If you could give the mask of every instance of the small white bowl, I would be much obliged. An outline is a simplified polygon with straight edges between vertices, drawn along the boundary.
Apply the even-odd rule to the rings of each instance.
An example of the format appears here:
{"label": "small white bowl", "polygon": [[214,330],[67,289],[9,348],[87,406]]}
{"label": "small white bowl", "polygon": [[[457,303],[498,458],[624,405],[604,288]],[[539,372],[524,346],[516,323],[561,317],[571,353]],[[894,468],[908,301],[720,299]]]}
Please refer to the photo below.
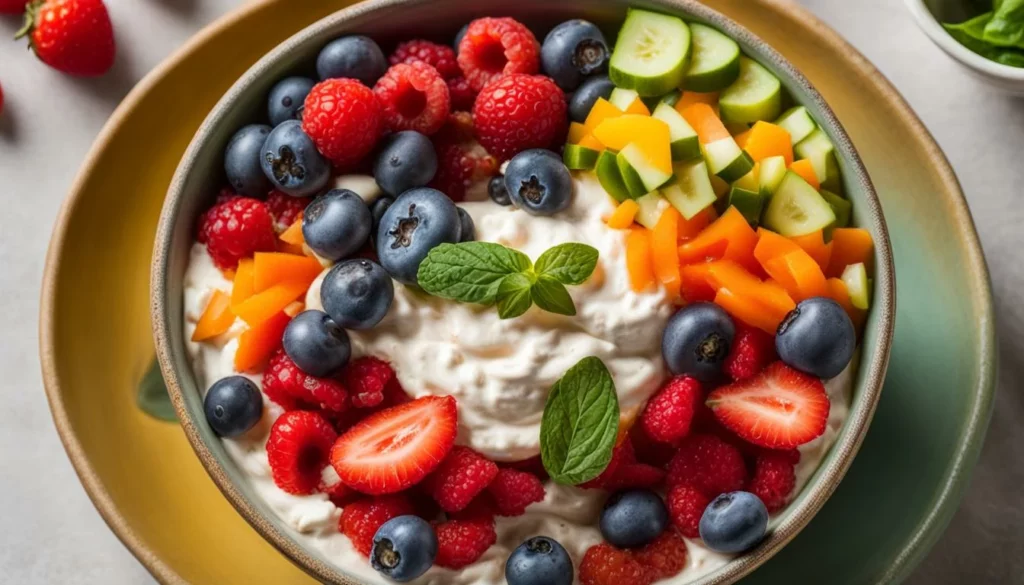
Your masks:
{"label": "small white bowl", "polygon": [[905,0],[906,5],[920,27],[935,44],[974,75],[989,85],[1011,93],[1024,96],[1024,68],[1011,67],[987,59],[973,52],[954,39],[942,26],[941,22],[957,22],[969,15],[963,7],[967,0]]}

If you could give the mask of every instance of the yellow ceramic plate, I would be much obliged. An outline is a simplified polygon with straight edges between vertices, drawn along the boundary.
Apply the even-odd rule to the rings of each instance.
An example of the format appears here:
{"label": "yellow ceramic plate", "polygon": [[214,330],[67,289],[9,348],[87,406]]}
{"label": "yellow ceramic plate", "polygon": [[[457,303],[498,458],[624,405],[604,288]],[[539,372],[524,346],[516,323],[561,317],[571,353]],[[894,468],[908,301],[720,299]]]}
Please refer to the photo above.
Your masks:
{"label": "yellow ceramic plate", "polygon": [[[59,217],[47,259],[41,311],[41,349],[44,379],[55,421],[71,459],[93,501],[114,531],[159,580],[166,583],[312,583],[311,579],[262,540],[221,495],[200,464],[179,427],[150,418],[135,408],[136,385],[153,358],[148,301],[151,244],[162,201],[175,167],[199,124],[228,87],[266,51],[307,25],[349,3],[345,0],[310,2],[271,0],[246,6],[205,30],[141,83],[123,102],[95,144]],[[882,200],[893,237],[902,304],[897,315],[897,337],[888,376],[901,384],[887,384],[872,430],[843,485],[805,532],[748,580],[770,582],[769,575],[797,577],[790,582],[876,583],[900,578],[920,559],[948,521],[974,462],[987,419],[992,387],[991,304],[983,259],[955,176],[920,122],[882,76],[852,48],[804,10],[784,0],[708,0],[709,5],[742,23],[775,47],[804,72],[827,99],[858,147]],[[931,407],[930,416],[946,414],[950,421],[927,427],[947,433],[926,445],[889,439],[911,418],[928,394],[909,390],[924,367],[965,399],[945,412]],[[959,353],[955,371],[944,374],[942,360],[927,361],[929,344],[914,353],[912,336],[935,340],[928,315],[914,312],[914,291],[944,300],[950,313],[968,323],[957,341],[969,350]],[[867,492],[845,487],[862,485],[869,474],[874,484],[908,492],[898,513],[907,519],[896,529],[878,530],[884,516],[870,516],[857,499]],[[917,460],[918,454],[942,462],[911,478],[901,468],[883,462]],[[941,246],[944,266],[956,269],[956,276],[921,270],[937,261],[927,251]],[[115,231],[104,220],[115,207],[123,220]],[[859,509],[870,519],[856,523]],[[184,87],[190,99],[179,99]],[[860,554],[838,554],[856,548]]]}

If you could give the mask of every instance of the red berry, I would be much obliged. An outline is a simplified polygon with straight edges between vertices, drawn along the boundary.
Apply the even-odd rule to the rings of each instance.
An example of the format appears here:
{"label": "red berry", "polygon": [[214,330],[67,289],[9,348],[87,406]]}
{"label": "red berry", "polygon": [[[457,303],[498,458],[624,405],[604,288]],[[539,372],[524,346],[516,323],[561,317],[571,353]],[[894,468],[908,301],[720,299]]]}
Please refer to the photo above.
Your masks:
{"label": "red berry", "polygon": [[413,506],[404,494],[392,494],[368,498],[351,503],[343,508],[338,529],[350,539],[355,549],[363,555],[368,556],[372,548],[373,538],[380,526],[393,518],[414,513]]}
{"label": "red berry", "polygon": [[267,197],[266,202],[267,207],[274,221],[274,228],[277,233],[283,232],[295,222],[306,207],[312,201],[313,197],[294,197],[277,190],[272,190]]}
{"label": "red berry", "polygon": [[241,197],[241,195],[237,194],[229,187],[223,187],[217,196],[214,205],[205,211],[200,217],[197,232],[198,232],[197,239],[200,243],[206,244],[207,240],[207,230],[213,222],[207,218],[212,217],[213,210],[220,204],[233,199]]}
{"label": "red berry", "polygon": [[758,375],[717,389],[710,394],[707,400],[717,419],[727,428],[744,440],[759,446],[775,449],[792,449],[819,437],[825,430],[830,408],[830,402],[820,379],[798,371],[779,361],[773,363]]}
{"label": "red berry", "polygon": [[634,425],[630,432],[630,439],[634,447],[636,457],[638,461],[652,466],[664,468],[674,455],[677,449],[672,445],[656,441],[648,436],[642,425]]}
{"label": "red berry", "polygon": [[43,2],[29,4],[26,14],[26,26],[17,34],[18,38],[29,35],[31,47],[42,62],[58,70],[71,75],[89,77],[103,75],[113,66],[116,50],[111,20],[102,0],[44,0]]}
{"label": "red berry", "polygon": [[299,495],[313,493],[320,484],[324,468],[328,463],[328,456],[337,436],[331,424],[319,413],[307,411],[291,411],[280,415],[273,425],[266,445],[269,463],[275,484],[286,492]]}
{"label": "red berry", "polygon": [[7,14],[23,14],[28,0],[0,0],[0,13]]}
{"label": "red berry", "polygon": [[452,114],[444,127],[434,137],[434,143],[438,158],[438,169],[430,186],[443,192],[455,201],[462,201],[465,197],[467,188],[496,174],[499,166],[496,159],[488,154],[474,138],[472,116],[465,112],[457,112]]}
{"label": "red berry", "polygon": [[512,469],[500,469],[486,490],[494,497],[498,512],[501,516],[518,516],[524,514],[527,506],[532,503],[543,501],[545,494],[545,489],[540,479],[529,473]]}
{"label": "red berry", "polygon": [[687,484],[678,484],[670,489],[667,495],[666,502],[670,517],[675,528],[685,536],[691,538],[699,538],[699,522],[704,511],[710,502],[710,498],[691,485]]}
{"label": "red berry", "polygon": [[737,329],[730,352],[723,365],[725,372],[735,381],[747,379],[759,373],[769,364],[777,359],[774,337],[758,328],[752,327],[736,320]]}
{"label": "red berry", "polygon": [[579,580],[582,585],[650,585],[654,580],[646,569],[634,556],[630,551],[620,550],[607,543],[602,543],[591,547],[587,550],[579,566]]}
{"label": "red berry", "polygon": [[478,91],[494,78],[506,74],[520,73],[533,74],[539,72],[539,57],[540,45],[532,33],[526,26],[511,18],[481,18],[471,22],[458,48],[458,63],[463,73],[473,88]]}
{"label": "red berry", "polygon": [[276,244],[276,235],[273,228],[273,220],[264,202],[255,199],[243,197],[237,197],[216,205],[203,215],[200,231],[215,265],[222,270],[236,269],[239,259],[251,256],[258,251],[274,251]]}
{"label": "red berry", "polygon": [[341,376],[352,395],[352,405],[358,408],[370,408],[380,405],[384,400],[384,391],[388,384],[395,379],[395,372],[387,362],[371,356],[366,356],[351,361],[344,369]]}
{"label": "red berry", "polygon": [[314,86],[304,102],[302,128],[308,134],[322,154],[338,167],[354,166],[373,150],[383,130],[383,117],[381,107],[372,90],[355,79],[338,78],[325,80]]}
{"label": "red berry", "polygon": [[455,446],[435,471],[424,480],[423,487],[446,512],[456,512],[464,508],[493,481],[498,472],[498,466],[468,447]]}
{"label": "red berry", "polygon": [[327,495],[331,502],[338,507],[343,507],[363,497],[362,495],[343,484],[337,476],[332,467],[328,465],[324,469],[321,475],[321,482],[316,490]]}
{"label": "red berry", "polygon": [[[263,376],[263,387],[265,393],[287,410],[290,410],[287,397],[297,401],[297,406],[306,405],[316,405],[320,408],[335,412],[342,412],[348,408],[348,394],[344,386],[338,381],[327,378],[319,378],[306,374],[287,356],[283,349],[278,349],[271,357]],[[285,401],[278,400],[278,397],[283,397]]]}
{"label": "red berry", "polygon": [[504,463],[504,466],[513,469],[530,473],[542,480],[546,480],[549,476],[543,465],[541,456],[538,455],[525,460]]}
{"label": "red berry", "polygon": [[453,447],[457,431],[457,411],[455,399],[449,396],[444,397],[428,396],[372,414],[345,432],[334,445],[330,454],[331,462],[343,482],[347,485],[367,494],[394,493],[408,488],[418,483],[438,466]]}
{"label": "red berry", "polygon": [[465,77],[459,76],[447,80],[452,111],[471,111],[475,101],[478,92],[471,87]]}
{"label": "red berry", "polygon": [[493,525],[495,518],[498,514],[498,505],[493,495],[486,491],[484,491],[475,498],[464,508],[458,512],[447,513],[447,518],[468,522],[475,522]]}
{"label": "red berry", "polygon": [[618,491],[630,489],[653,489],[660,485],[665,479],[665,473],[662,469],[647,464],[634,462],[620,465],[611,476],[604,483],[602,487],[609,491]]}
{"label": "red berry", "polygon": [[495,79],[482,89],[474,104],[473,115],[478,140],[485,149],[500,160],[506,160],[518,153],[531,148],[552,148],[565,139],[568,122],[565,96],[561,89],[549,78],[537,75],[512,74]]}
{"label": "red berry", "polygon": [[497,536],[493,522],[487,522],[475,520],[469,520],[450,519],[436,525],[435,530],[438,543],[438,550],[435,560],[436,565],[450,569],[460,569],[478,561],[483,555],[497,540]]}
{"label": "red berry", "polygon": [[620,466],[631,464],[636,462],[635,454],[631,442],[628,438],[613,449],[611,460],[599,476],[582,484],[581,487],[588,488],[604,488],[613,478],[616,472]]}
{"label": "red berry", "polygon": [[641,416],[641,422],[648,436],[654,440],[669,443],[677,441],[689,434],[692,420],[703,399],[703,389],[699,381],[689,376],[678,376],[669,380],[647,404]]}
{"label": "red berry", "polygon": [[436,69],[421,60],[394,65],[378,80],[373,90],[381,105],[385,124],[391,131],[414,130],[428,135],[436,133],[444,124],[451,108],[448,86]]}
{"label": "red berry", "polygon": [[760,498],[770,513],[776,512],[785,506],[788,502],[796,483],[794,463],[789,452],[781,451],[776,453],[765,452],[756,458],[753,476],[747,490]]}
{"label": "red berry", "polygon": [[462,75],[458,64],[454,50],[446,45],[442,45],[425,40],[417,39],[400,43],[389,58],[390,65],[420,61],[433,67],[445,79],[450,79]]}
{"label": "red berry", "polygon": [[694,434],[686,438],[668,466],[667,484],[671,487],[681,484],[691,485],[709,497],[715,497],[723,493],[742,489],[747,480],[747,469],[741,452],[734,446],[713,435]]}
{"label": "red berry", "polygon": [[667,530],[652,542],[633,552],[634,556],[639,563],[646,568],[648,576],[654,581],[670,578],[681,572],[687,566],[687,550],[685,541],[674,530]]}

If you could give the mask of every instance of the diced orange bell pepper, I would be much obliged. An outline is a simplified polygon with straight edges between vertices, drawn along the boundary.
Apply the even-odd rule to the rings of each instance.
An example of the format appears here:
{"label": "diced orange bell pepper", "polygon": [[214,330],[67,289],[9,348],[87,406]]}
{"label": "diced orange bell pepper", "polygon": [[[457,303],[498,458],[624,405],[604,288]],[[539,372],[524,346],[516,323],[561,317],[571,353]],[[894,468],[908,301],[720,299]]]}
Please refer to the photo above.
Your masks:
{"label": "diced orange bell pepper", "polygon": [[873,241],[869,232],[862,228],[836,228],[832,234],[832,251],[828,269],[825,274],[830,277],[839,277],[848,264],[864,263],[870,275],[873,269]]}
{"label": "diced orange bell pepper", "polygon": [[589,133],[586,128],[582,123],[575,122],[571,122],[569,126],[567,137],[567,142],[570,144],[577,144]]}
{"label": "diced orange bell pepper", "polygon": [[279,235],[279,239],[286,243],[300,246],[305,243],[302,228],[302,214],[300,213],[296,220],[283,232]]}
{"label": "diced orange bell pepper", "polygon": [[820,267],[808,253],[801,248],[797,249],[770,260],[763,266],[770,276],[784,287],[793,299],[797,302],[813,297],[826,295],[827,291],[824,274]]}
{"label": "diced orange bell pepper", "polygon": [[311,257],[277,252],[258,252],[254,254],[253,275],[254,291],[258,293],[282,282],[296,281],[305,283],[307,288],[319,275],[323,269],[319,261]]}
{"label": "diced orange bell pepper", "polygon": [[766,158],[774,156],[784,156],[787,166],[792,165],[794,157],[792,141],[788,131],[777,125],[762,121],[757,121],[750,131],[749,138],[745,146],[741,145],[754,160],[758,162]]}
{"label": "diced orange bell pepper", "polygon": [[622,116],[624,112],[604,98],[598,98],[588,115],[584,123],[584,126],[588,134],[592,134],[598,125],[608,118]]}
{"label": "diced orange bell pepper", "polygon": [[862,331],[864,323],[866,319],[866,311],[854,307],[850,298],[849,292],[845,282],[838,278],[829,278],[826,282],[828,293],[827,295],[841,305],[851,319],[859,336]]}
{"label": "diced orange bell pepper", "polygon": [[633,225],[636,214],[639,210],[639,206],[635,200],[627,199],[619,204],[611,215],[606,221],[607,225],[613,229],[626,229]]}
{"label": "diced orange bell pepper", "polygon": [[638,97],[626,108],[625,113],[628,114],[634,114],[648,116],[652,114],[644,102]]}
{"label": "diced orange bell pepper", "polygon": [[795,173],[801,177],[816,190],[820,190],[820,181],[815,171],[812,162],[806,159],[802,159],[795,161],[789,165],[789,170]]}
{"label": "diced orange bell pepper", "polygon": [[746,149],[746,146],[750,138],[752,130],[748,130],[736,135],[734,138],[738,146],[743,149]]}
{"label": "diced orange bell pepper", "polygon": [[243,258],[239,262],[233,282],[231,297],[231,308],[236,307],[253,295],[254,291],[253,258]]}
{"label": "diced orange bell pepper", "polygon": [[681,113],[690,106],[697,103],[701,103],[709,105],[717,117],[719,114],[719,95],[717,92],[711,93],[701,93],[690,91],[684,91],[675,106],[676,110]]}
{"label": "diced orange bell pepper", "polygon": [[751,298],[738,295],[726,288],[720,288],[715,295],[714,302],[719,305],[734,318],[774,335],[779,325],[788,313],[779,313],[768,309]]}
{"label": "diced orange bell pepper", "polygon": [[271,355],[280,345],[284,331],[291,319],[285,312],[278,312],[262,322],[244,331],[239,337],[239,342],[234,361],[235,370],[239,372],[253,372],[262,368],[266,363]]}
{"label": "diced orange bell pepper", "polygon": [[600,152],[605,150],[605,145],[591,134],[585,135],[578,144],[579,146],[588,148]]}
{"label": "diced orange bell pepper", "polygon": [[218,289],[213,292],[198,322],[191,338],[195,342],[203,341],[220,335],[228,330],[235,321],[235,316],[231,310],[231,299],[228,294]]}
{"label": "diced orange bell pepper", "polygon": [[261,292],[254,295],[232,308],[236,316],[240,317],[252,327],[264,322],[283,310],[292,302],[302,295],[309,288],[309,283],[298,281],[290,281],[276,284]]}
{"label": "diced orange bell pepper", "polygon": [[[729,207],[724,214],[712,223],[699,234],[679,247],[680,260],[682,264],[688,264],[721,258],[733,260],[749,268],[756,264],[753,253],[758,240],[757,235],[740,212],[734,207]],[[720,242],[726,242],[724,248]]]}
{"label": "diced orange bell pepper", "polygon": [[716,114],[712,107],[705,103],[696,103],[687,107],[680,112],[697,134],[701,144],[708,144],[731,136],[725,125]]}
{"label": "diced orange bell pepper", "polygon": [[637,292],[642,292],[655,282],[649,238],[646,229],[633,229],[626,237],[626,261],[632,289]]}
{"label": "diced orange bell pepper", "polygon": [[715,296],[715,290],[711,285],[709,279],[709,268],[714,262],[706,262],[681,266],[680,272],[681,294],[686,302],[690,303],[706,301],[712,301]]}
{"label": "diced orange bell pepper", "polygon": [[681,216],[680,217],[678,228],[678,236],[681,243],[692,239],[696,236],[716,219],[716,213],[713,207],[707,207],[688,220]]}
{"label": "diced orange bell pepper", "polygon": [[822,230],[818,230],[802,236],[796,236],[789,238],[795,243],[808,253],[815,261],[819,266],[823,272],[828,268],[829,262],[831,255],[831,241],[827,245],[824,241],[824,235]]}
{"label": "diced orange bell pepper", "polygon": [[670,299],[676,299],[680,292],[680,274],[678,250],[678,223],[681,216],[675,208],[667,207],[650,233],[651,252],[655,276],[665,287]]}
{"label": "diced orange bell pepper", "polygon": [[709,284],[715,289],[727,288],[734,294],[741,297],[751,299],[759,304],[764,306],[774,314],[780,313],[784,316],[795,307],[795,303],[786,290],[772,281],[762,281],[756,276],[735,262],[727,260],[709,263],[707,268]]}
{"label": "diced orange bell pepper", "polygon": [[757,229],[758,240],[753,253],[757,261],[764,267],[770,260],[780,257],[789,252],[799,249],[799,245],[793,241],[775,232],[762,228]]}

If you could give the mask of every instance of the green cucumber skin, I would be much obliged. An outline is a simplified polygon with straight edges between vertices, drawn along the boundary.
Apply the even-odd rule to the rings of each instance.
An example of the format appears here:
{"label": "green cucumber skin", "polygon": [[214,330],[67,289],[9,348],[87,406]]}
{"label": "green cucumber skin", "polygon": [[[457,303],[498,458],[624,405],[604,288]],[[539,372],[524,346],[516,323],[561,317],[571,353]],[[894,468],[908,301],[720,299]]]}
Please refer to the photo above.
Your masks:
{"label": "green cucumber skin", "polygon": [[701,156],[701,152],[699,140],[697,136],[682,139],[671,143],[671,148],[672,160],[675,162],[680,162],[692,160]]}
{"label": "green cucumber skin", "polygon": [[613,197],[616,201],[621,202],[631,198],[629,191],[624,182],[619,170],[615,154],[607,150],[602,152],[598,159],[595,169],[596,174],[601,185],[609,195]]}
{"label": "green cucumber skin", "polygon": [[760,220],[764,205],[764,199],[759,192],[751,191],[737,187],[733,187],[730,191],[728,199],[729,205],[736,208],[744,217],[751,226],[755,228],[760,224]]}
{"label": "green cucumber skin", "polygon": [[670,69],[652,77],[636,75],[624,70],[616,57],[616,53],[620,50],[619,43],[623,42],[626,35],[622,33],[632,24],[632,19],[641,19],[653,13],[643,10],[631,8],[619,32],[619,37],[609,63],[609,77],[616,87],[635,90],[641,97],[651,97],[663,95],[681,87],[685,78],[685,74],[689,67],[692,50],[691,45],[691,35],[688,25],[680,19],[662,14],[656,14],[660,17],[675,18],[683,28],[679,30],[685,34],[684,45],[684,54]]}
{"label": "green cucumber skin", "polygon": [[600,156],[600,151],[577,145],[566,145],[563,155],[563,161],[567,168],[571,170],[590,170],[595,167]]}
{"label": "green cucumber skin", "polygon": [[747,174],[753,169],[754,161],[746,151],[741,151],[742,155],[716,174],[726,182],[731,183],[741,178]]}
{"label": "green cucumber skin", "polygon": [[[717,92],[726,88],[738,79],[740,72],[740,57],[742,53],[735,41],[714,28],[694,22],[691,26],[691,45],[695,48],[691,49],[691,65],[688,69],[684,87],[688,90],[702,93]],[[728,42],[736,49],[733,56],[725,65],[718,68],[698,73],[692,71],[695,59],[693,57],[698,49],[698,38],[703,37],[702,33],[709,36],[716,42]]]}
{"label": "green cucumber skin", "polygon": [[846,199],[823,188],[819,191],[821,195],[831,207],[836,217],[835,222],[829,227],[836,228],[841,228],[848,227],[850,223],[852,208],[852,204]]}
{"label": "green cucumber skin", "polygon": [[626,159],[620,154],[616,156],[616,161],[620,175],[631,197],[635,199],[648,193],[638,172],[630,165]]}
{"label": "green cucumber skin", "polygon": [[[741,61],[741,74],[735,83],[723,91],[719,100],[720,111],[723,122],[752,123],[763,120],[774,120],[780,115],[782,104],[782,93],[781,82],[766,68],[755,61],[744,57]],[[754,82],[763,82],[770,85],[770,93],[757,102],[742,101],[729,90],[735,89],[735,93],[740,93],[744,91],[742,86],[751,82],[751,77],[742,75],[743,67],[752,72],[751,76],[762,76]]]}
{"label": "green cucumber skin", "polygon": [[784,128],[790,133],[792,144],[796,145],[816,130],[817,126],[811,117],[805,106],[795,106],[782,114],[775,122],[775,124]]}
{"label": "green cucumber skin", "polygon": [[[806,235],[820,229],[824,230],[833,224],[836,218],[831,206],[814,188],[792,171],[788,171],[782,182],[770,200],[762,218],[765,226],[781,235],[789,237]],[[805,219],[794,219],[790,209],[795,208]]]}
{"label": "green cucumber skin", "polygon": [[862,310],[867,310],[870,305],[870,291],[871,281],[867,276],[866,268],[863,263],[859,263],[846,266],[840,278],[847,286],[853,306]]}

